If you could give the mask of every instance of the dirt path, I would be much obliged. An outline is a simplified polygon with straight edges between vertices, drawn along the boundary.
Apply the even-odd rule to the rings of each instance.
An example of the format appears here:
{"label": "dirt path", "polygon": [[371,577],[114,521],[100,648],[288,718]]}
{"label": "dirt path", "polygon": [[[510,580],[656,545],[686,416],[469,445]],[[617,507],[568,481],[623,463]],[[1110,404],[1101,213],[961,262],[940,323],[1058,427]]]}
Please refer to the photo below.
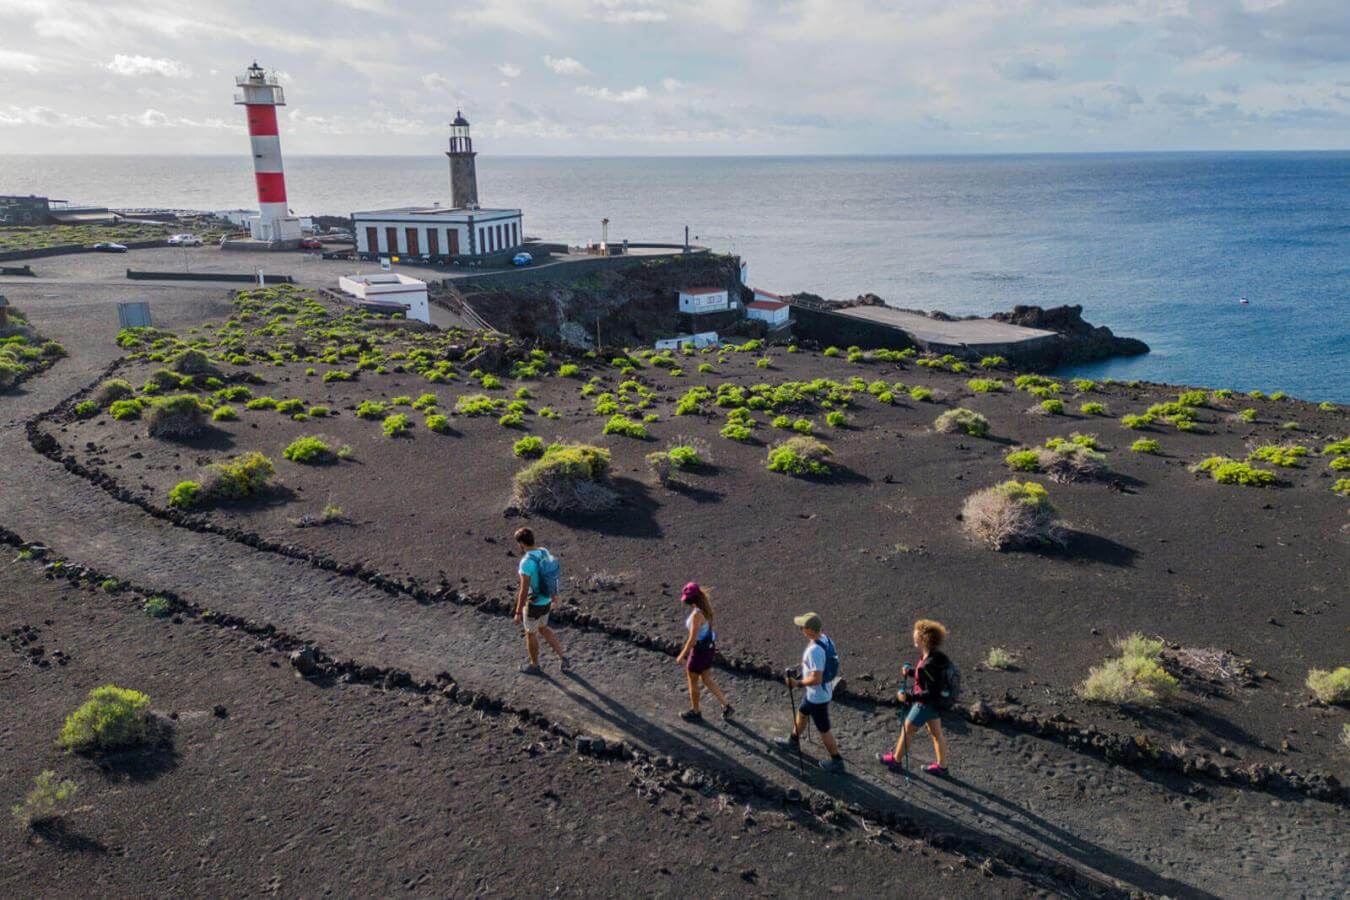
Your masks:
{"label": "dirt path", "polygon": [[[41,539],[61,555],[151,587],[172,591],[199,605],[263,621],[314,641],[335,657],[400,668],[427,679],[444,669],[464,684],[598,735],[621,739],[735,781],[763,782],[802,789],[795,762],[764,751],[766,739],[783,733],[788,713],[786,689],[757,678],[718,673],[739,710],[736,723],[690,726],[680,721],[682,674],[670,657],[592,633],[562,632],[576,662],[576,677],[532,679],[515,672],[523,654],[515,628],[507,619],[451,604],[425,606],[386,595],[360,582],[220,538],[172,527],[121,503],[31,451],[19,422],[82,387],[107,354],[58,366],[0,406],[0,458],[6,459],[6,489],[0,497],[0,522],[30,539]],[[1207,785],[1196,797],[1185,794],[1190,783],[1103,764],[1049,742],[952,723],[955,777],[944,782],[918,776],[909,784],[876,769],[870,755],[892,743],[895,724],[892,711],[861,705],[835,709],[836,730],[851,766],[847,778],[808,774],[804,786],[863,807],[870,815],[910,817],[926,831],[977,841],[992,854],[1007,848],[1066,865],[1094,879],[1168,895],[1294,894],[1331,896],[1346,875],[1341,843],[1345,811],[1313,801],[1283,801],[1261,793]]]}

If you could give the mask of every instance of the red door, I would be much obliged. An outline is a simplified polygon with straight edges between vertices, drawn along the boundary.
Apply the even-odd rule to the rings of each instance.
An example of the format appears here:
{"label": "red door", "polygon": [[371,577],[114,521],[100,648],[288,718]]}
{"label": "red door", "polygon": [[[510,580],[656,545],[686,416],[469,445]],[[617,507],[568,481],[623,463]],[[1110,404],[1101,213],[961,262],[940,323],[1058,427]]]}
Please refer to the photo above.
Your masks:
{"label": "red door", "polygon": [[439,240],[439,233],[438,229],[433,227],[428,229],[428,256],[436,257],[440,255]]}
{"label": "red door", "polygon": [[420,256],[418,229],[413,227],[405,228],[407,252],[408,256]]}
{"label": "red door", "polygon": [[452,228],[448,230],[448,253],[452,256],[456,256],[460,253],[458,232],[458,228]]}
{"label": "red door", "polygon": [[378,229],[374,227],[366,227],[366,240],[369,253],[378,253]]}
{"label": "red door", "polygon": [[386,243],[387,241],[386,253],[392,255],[398,253],[398,235],[396,227],[386,227]]}

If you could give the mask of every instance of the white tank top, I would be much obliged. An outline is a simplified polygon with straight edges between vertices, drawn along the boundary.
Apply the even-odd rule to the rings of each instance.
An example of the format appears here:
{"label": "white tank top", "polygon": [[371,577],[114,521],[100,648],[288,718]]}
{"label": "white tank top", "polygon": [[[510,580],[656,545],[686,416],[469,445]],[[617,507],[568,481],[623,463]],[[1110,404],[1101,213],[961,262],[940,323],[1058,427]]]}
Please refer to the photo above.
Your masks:
{"label": "white tank top", "polygon": [[[696,637],[696,641],[701,641],[706,638],[711,630],[710,624],[705,620]],[[691,612],[686,621],[686,632],[693,624],[695,613]]]}

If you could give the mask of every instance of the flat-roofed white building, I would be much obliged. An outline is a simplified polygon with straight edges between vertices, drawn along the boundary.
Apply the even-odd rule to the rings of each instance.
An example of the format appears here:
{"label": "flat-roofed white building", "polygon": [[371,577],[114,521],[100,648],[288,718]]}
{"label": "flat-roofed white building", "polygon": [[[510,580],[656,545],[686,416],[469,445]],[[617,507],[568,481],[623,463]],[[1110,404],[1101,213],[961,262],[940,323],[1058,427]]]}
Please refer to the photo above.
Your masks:
{"label": "flat-roofed white building", "polygon": [[720,343],[718,333],[714,331],[693,334],[681,335],[669,338],[659,339],[655,342],[654,347],[657,351],[666,350],[676,350],[687,344],[691,345],[698,350],[704,347],[718,346]]}
{"label": "flat-roofed white building", "polygon": [[398,273],[372,273],[339,277],[339,286],[342,291],[354,297],[359,306],[378,311],[391,311],[396,307],[404,311],[407,318],[430,324],[427,283]]}
{"label": "flat-roofed white building", "polygon": [[679,312],[697,314],[724,311],[731,307],[727,288],[707,287],[693,287],[679,290]]}
{"label": "flat-roofed white building", "polygon": [[790,317],[790,306],[780,295],[760,289],[754,289],[752,301],[746,305],[746,318],[765,321],[772,329],[788,322]]}
{"label": "flat-roofed white building", "polygon": [[365,257],[395,256],[441,260],[466,257],[485,257],[517,250],[524,240],[521,209],[455,209],[432,205],[424,207],[410,207],[353,213],[357,253]]}

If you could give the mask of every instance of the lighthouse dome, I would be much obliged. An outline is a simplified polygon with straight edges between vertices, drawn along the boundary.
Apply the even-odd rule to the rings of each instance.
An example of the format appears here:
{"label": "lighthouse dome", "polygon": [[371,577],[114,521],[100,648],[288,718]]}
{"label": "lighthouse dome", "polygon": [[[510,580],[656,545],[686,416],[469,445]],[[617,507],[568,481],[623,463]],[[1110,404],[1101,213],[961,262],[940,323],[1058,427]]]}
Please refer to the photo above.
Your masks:
{"label": "lighthouse dome", "polygon": [[454,126],[462,126],[466,127],[471,124],[465,118],[460,110],[458,110],[455,119],[450,123]]}

